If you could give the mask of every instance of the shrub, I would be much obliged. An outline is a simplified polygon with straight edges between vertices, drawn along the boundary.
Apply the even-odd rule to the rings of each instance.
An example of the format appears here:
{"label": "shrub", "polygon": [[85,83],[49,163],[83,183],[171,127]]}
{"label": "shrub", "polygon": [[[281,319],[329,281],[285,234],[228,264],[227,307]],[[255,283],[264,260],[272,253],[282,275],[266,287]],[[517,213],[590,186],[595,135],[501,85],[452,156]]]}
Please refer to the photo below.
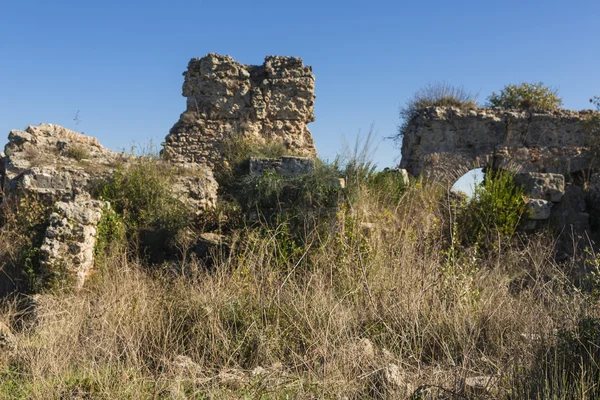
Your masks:
{"label": "shrub", "polygon": [[552,110],[558,108],[562,105],[562,100],[558,95],[556,89],[550,88],[541,83],[522,83],[518,85],[514,84],[505,86],[499,93],[493,92],[488,99],[488,106],[493,107],[499,107],[505,109],[528,109],[540,111]]}
{"label": "shrub", "polygon": [[464,86],[454,86],[444,82],[438,82],[434,83],[428,83],[412,95],[405,105],[401,107],[399,113],[400,117],[403,122],[399,128],[399,132],[395,139],[401,141],[409,121],[417,115],[420,110],[429,107],[453,107],[461,109],[471,109],[477,107],[477,95],[472,93],[464,88]]}
{"label": "shrub", "polygon": [[238,134],[229,136],[223,143],[223,154],[226,154],[227,162],[215,170],[215,177],[219,184],[221,193],[225,194],[230,191],[238,179],[248,173],[249,163],[250,157],[279,158],[285,155],[289,155],[289,152],[281,141],[274,140],[263,143],[250,139]]}
{"label": "shrub", "polygon": [[38,197],[30,193],[25,193],[21,197],[7,198],[0,206],[0,270],[2,274],[0,281],[0,293],[15,290],[23,292],[37,292],[46,288],[47,279],[50,271],[42,271],[40,264],[40,247],[43,242],[49,221],[49,217],[52,210],[51,204],[46,199]]}
{"label": "shrub", "polygon": [[65,152],[65,155],[70,158],[72,158],[78,161],[89,158],[90,155],[88,150],[85,147],[81,146],[72,146],[68,148],[67,148]]}
{"label": "shrub", "polygon": [[495,171],[490,169],[485,172],[485,177],[482,183],[475,186],[473,198],[461,206],[458,217],[458,234],[462,243],[467,246],[477,244],[483,248],[487,248],[497,242],[512,238],[526,210],[526,205],[523,199],[523,191],[521,187],[515,184],[513,174],[507,171]]}
{"label": "shrub", "polygon": [[259,175],[247,175],[237,182],[234,191],[234,196],[245,209],[259,209],[264,212],[271,209],[290,208],[310,208],[332,207],[336,205],[342,190],[339,184],[340,173],[336,164],[327,165],[316,159],[315,167],[313,171],[294,177],[285,177],[273,171],[267,171]]}
{"label": "shrub", "polygon": [[164,253],[169,252],[173,245],[172,240],[179,231],[189,226],[193,220],[191,210],[174,195],[171,190],[174,180],[175,171],[173,167],[153,157],[139,157],[133,161],[131,165],[117,167],[111,178],[100,187],[99,194],[102,199],[109,201],[114,209],[121,217],[125,224],[128,238],[134,242],[143,245],[141,249],[156,257],[161,257]]}

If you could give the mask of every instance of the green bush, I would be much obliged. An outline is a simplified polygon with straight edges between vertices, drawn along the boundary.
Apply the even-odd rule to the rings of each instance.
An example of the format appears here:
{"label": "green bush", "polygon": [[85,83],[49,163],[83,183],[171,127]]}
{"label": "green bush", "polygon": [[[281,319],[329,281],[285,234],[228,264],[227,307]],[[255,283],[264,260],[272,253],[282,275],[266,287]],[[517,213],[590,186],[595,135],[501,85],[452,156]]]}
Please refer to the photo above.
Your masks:
{"label": "green bush", "polygon": [[183,202],[172,193],[175,169],[171,166],[153,157],[139,157],[127,166],[118,166],[110,179],[101,186],[99,193],[101,198],[110,202],[113,208],[121,217],[125,225],[128,239],[134,243],[141,245],[139,249],[153,256],[160,257],[171,250],[173,239],[179,231],[189,226],[192,222],[192,212]]}
{"label": "green bush", "polygon": [[475,187],[472,199],[459,206],[458,224],[459,228],[458,233],[461,243],[468,246],[476,244],[483,248],[487,248],[501,240],[509,239],[513,237],[520,222],[526,211],[526,204],[523,199],[523,191],[521,187],[515,184],[513,174],[507,171],[496,171],[489,169],[485,174],[483,182]]}
{"label": "green bush", "polygon": [[393,204],[397,203],[405,192],[407,187],[405,183],[404,178],[398,171],[392,170],[385,170],[383,171],[375,172],[370,175],[367,181],[367,186],[373,194],[379,196],[380,199],[389,204]]}
{"label": "green bush", "polygon": [[493,92],[488,99],[488,106],[493,107],[499,107],[505,109],[528,109],[540,111],[552,110],[558,108],[562,105],[562,100],[558,95],[556,89],[550,88],[541,83],[522,83],[518,85],[514,84],[505,86],[499,93]]}
{"label": "green bush", "polygon": [[245,137],[241,135],[232,135],[224,140],[222,150],[226,157],[226,162],[215,169],[215,177],[220,187],[221,194],[227,196],[241,176],[245,176],[249,171],[249,161],[250,157],[272,158],[279,158],[285,155],[290,155],[283,142],[275,140],[262,143]]}
{"label": "green bush", "polygon": [[246,175],[236,183],[234,190],[234,196],[245,209],[259,209],[263,211],[285,208],[310,208],[332,207],[336,205],[342,190],[339,184],[340,173],[336,164],[327,165],[317,160],[313,171],[294,177],[285,177],[273,171],[267,171],[259,175]]}
{"label": "green bush", "polygon": [[19,197],[8,197],[0,206],[0,270],[2,274],[0,281],[0,293],[15,290],[26,293],[37,292],[46,289],[54,271],[47,271],[41,268],[40,262],[41,254],[40,248],[43,242],[49,222],[49,218],[52,211],[52,206],[49,200],[30,193],[25,193]]}

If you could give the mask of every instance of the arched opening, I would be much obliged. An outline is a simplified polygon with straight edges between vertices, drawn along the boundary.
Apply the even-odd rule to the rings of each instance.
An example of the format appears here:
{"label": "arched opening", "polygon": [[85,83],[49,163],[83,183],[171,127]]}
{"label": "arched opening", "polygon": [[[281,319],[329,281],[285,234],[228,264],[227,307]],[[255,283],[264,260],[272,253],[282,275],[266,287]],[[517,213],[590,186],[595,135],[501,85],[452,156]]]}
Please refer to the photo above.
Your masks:
{"label": "arched opening", "polygon": [[459,193],[464,193],[467,197],[471,198],[474,194],[475,188],[478,184],[482,183],[484,178],[484,173],[483,168],[476,168],[470,170],[461,176],[454,184],[451,189],[453,191]]}

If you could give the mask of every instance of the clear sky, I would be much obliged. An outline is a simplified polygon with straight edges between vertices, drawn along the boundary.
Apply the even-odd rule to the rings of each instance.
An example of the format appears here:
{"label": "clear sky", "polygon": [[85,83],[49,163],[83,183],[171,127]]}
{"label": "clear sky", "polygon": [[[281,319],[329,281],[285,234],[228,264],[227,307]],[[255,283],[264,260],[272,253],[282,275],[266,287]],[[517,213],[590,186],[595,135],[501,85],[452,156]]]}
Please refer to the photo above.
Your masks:
{"label": "clear sky", "polygon": [[[429,81],[446,81],[479,93],[480,100],[509,83],[542,81],[558,88],[566,108],[578,109],[589,108],[588,98],[600,91],[600,0],[409,1],[341,1],[315,0],[293,1],[202,1],[171,1],[0,0],[0,145],[4,144],[9,131],[44,122],[56,123],[97,137],[107,148],[128,149],[133,144],[144,144],[151,140],[158,146],[185,108],[185,99],[181,96],[182,74],[190,58],[213,52],[226,54],[246,64],[261,64],[266,54],[301,56],[316,74],[316,122],[310,124],[320,156],[330,160],[342,146],[343,136],[351,143],[359,132],[366,134],[372,125],[379,145],[374,158],[380,167],[394,166],[401,151],[383,138],[395,134],[399,123],[398,108],[414,91]],[[72,120],[79,109],[79,125]]]}

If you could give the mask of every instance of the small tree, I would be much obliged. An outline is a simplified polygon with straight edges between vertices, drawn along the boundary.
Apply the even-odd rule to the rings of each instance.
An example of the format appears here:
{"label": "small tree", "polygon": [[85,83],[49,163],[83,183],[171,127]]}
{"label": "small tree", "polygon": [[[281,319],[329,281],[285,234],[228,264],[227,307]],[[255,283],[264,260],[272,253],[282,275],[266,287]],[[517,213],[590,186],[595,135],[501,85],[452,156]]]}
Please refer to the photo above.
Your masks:
{"label": "small tree", "polygon": [[488,107],[499,107],[505,109],[528,109],[541,111],[550,110],[558,108],[562,105],[562,100],[558,95],[557,90],[546,86],[542,82],[538,83],[522,83],[518,85],[506,85],[499,93],[493,92],[488,99]]}

